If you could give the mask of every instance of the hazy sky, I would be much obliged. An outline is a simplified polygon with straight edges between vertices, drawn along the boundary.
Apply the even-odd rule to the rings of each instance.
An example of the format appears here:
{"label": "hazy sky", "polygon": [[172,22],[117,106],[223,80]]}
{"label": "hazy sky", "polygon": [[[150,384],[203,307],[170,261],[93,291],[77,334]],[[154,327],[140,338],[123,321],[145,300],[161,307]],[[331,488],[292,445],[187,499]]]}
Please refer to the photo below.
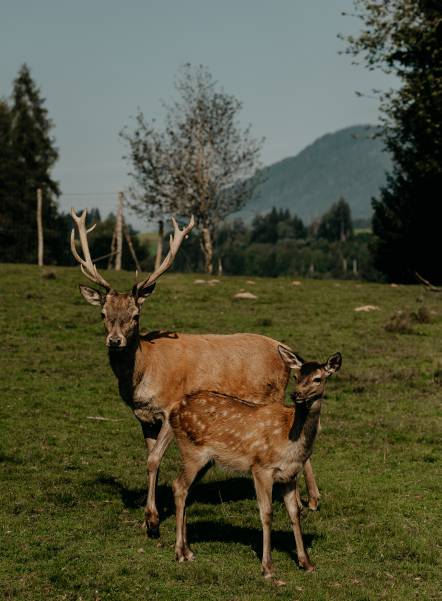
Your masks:
{"label": "hazy sky", "polygon": [[323,134],[347,126],[362,123],[377,123],[377,100],[357,98],[354,90],[369,91],[374,87],[385,87],[391,83],[385,77],[351,65],[349,57],[337,54],[345,45],[336,37],[339,32],[347,34],[357,30],[358,22],[340,13],[352,9],[352,0],[180,0],[130,0],[48,1],[2,0],[0,17],[0,96],[9,96],[12,82],[21,64],[26,62],[47,101],[46,105],[55,124],[54,134],[61,156],[54,173],[62,187],[61,207],[99,206],[105,213],[115,205],[115,192],[128,185],[128,167],[122,158],[125,148],[117,134],[140,106],[147,117],[162,117],[160,100],[173,97],[173,83],[178,67],[185,62],[206,65],[227,92],[232,93],[243,102],[242,121],[253,125],[253,134],[266,137],[262,157],[264,165],[294,155]]}

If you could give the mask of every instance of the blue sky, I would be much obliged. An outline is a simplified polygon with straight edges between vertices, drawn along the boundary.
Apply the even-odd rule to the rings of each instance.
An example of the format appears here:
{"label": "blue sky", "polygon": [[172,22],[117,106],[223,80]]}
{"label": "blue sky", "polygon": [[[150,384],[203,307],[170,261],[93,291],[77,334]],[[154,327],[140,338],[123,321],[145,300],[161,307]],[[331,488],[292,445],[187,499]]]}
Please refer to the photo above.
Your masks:
{"label": "blue sky", "polygon": [[161,100],[173,98],[173,83],[178,67],[185,62],[206,65],[225,90],[239,98],[244,106],[241,116],[244,125],[251,123],[254,135],[266,137],[261,160],[266,164],[294,155],[323,134],[357,123],[377,123],[377,100],[357,97],[355,92],[388,87],[392,82],[382,75],[352,65],[349,57],[337,54],[345,47],[336,34],[357,32],[358,22],[340,14],[353,8],[351,0],[226,0],[222,2],[211,0],[130,0],[48,1],[3,0],[0,24],[0,96],[10,95],[12,81],[23,61],[28,64],[47,101],[46,105],[55,124],[54,136],[60,151],[60,159],[54,171],[62,189],[61,206],[98,206],[105,213],[114,207],[116,191],[126,188],[128,166],[123,159],[124,147],[117,134],[140,106],[147,117],[161,118]]}

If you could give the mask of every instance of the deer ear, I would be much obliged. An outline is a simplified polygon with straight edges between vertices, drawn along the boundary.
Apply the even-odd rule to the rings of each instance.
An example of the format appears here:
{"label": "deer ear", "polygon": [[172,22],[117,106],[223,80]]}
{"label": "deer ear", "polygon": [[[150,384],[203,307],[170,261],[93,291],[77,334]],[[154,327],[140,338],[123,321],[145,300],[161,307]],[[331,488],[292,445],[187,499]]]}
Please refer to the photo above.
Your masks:
{"label": "deer ear", "polygon": [[286,348],[280,345],[278,348],[279,353],[284,362],[292,369],[299,369],[303,366],[304,361],[300,356]]}
{"label": "deer ear", "polygon": [[136,300],[138,305],[142,305],[148,296],[150,296],[154,291],[156,283],[152,283],[154,284],[144,286],[139,288],[135,284],[132,290],[132,294]]}
{"label": "deer ear", "polygon": [[331,375],[339,370],[342,364],[342,357],[340,353],[339,352],[329,357],[325,365],[325,369],[327,377]]}
{"label": "deer ear", "polygon": [[84,285],[79,285],[81,296],[89,303],[93,305],[104,305],[104,295],[100,292],[94,289]]}

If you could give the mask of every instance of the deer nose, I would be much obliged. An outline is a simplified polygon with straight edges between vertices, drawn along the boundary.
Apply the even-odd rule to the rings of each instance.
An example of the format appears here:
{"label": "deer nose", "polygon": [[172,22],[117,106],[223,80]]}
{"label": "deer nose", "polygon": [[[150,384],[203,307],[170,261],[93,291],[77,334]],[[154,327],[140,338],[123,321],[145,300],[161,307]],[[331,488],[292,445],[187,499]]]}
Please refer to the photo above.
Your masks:
{"label": "deer nose", "polygon": [[115,337],[109,337],[108,340],[108,346],[113,348],[118,347],[121,345],[121,338],[117,336],[113,336]]}

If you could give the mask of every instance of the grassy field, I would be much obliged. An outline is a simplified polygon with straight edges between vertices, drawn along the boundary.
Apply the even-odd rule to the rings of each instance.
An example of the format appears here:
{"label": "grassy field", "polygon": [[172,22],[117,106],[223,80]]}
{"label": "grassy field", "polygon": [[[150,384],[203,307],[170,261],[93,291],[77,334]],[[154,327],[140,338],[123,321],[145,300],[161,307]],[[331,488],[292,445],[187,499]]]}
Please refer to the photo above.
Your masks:
{"label": "grassy field", "polygon": [[[307,281],[296,287],[287,279],[256,279],[254,286],[242,278],[225,278],[217,286],[195,285],[192,276],[167,274],[143,309],[143,329],[169,328],[189,332],[260,332],[288,343],[308,359],[323,359],[338,350],[343,354],[343,369],[329,383],[313,463],[323,497],[319,513],[303,513],[304,536],[317,571],[308,575],[298,569],[294,560],[294,543],[286,512],[275,488],[273,539],[275,574],[288,584],[279,587],[260,578],[261,528],[250,478],[212,468],[193,491],[188,513],[190,542],[198,557],[189,565],[174,562],[174,510],[170,485],[179,468],[176,449],[170,448],[162,464],[159,487],[159,505],[162,515],[161,540],[148,540],[141,526],[145,496],[145,452],[139,425],[119,398],[115,381],[108,365],[98,307],[87,306],[78,293],[79,269],[55,269],[55,279],[42,278],[36,267],[0,265],[2,401],[0,405],[0,469],[1,479],[0,594],[2,599],[39,600],[259,600],[440,600],[441,550],[441,497],[442,299],[417,287],[394,287],[353,282]],[[384,327],[396,310],[415,311],[424,306],[431,323],[415,323],[407,334],[385,331]],[[108,274],[117,289],[130,288],[131,274]],[[255,301],[234,301],[231,296],[243,287],[258,295]],[[380,310],[357,313],[355,306],[375,304]]]}

